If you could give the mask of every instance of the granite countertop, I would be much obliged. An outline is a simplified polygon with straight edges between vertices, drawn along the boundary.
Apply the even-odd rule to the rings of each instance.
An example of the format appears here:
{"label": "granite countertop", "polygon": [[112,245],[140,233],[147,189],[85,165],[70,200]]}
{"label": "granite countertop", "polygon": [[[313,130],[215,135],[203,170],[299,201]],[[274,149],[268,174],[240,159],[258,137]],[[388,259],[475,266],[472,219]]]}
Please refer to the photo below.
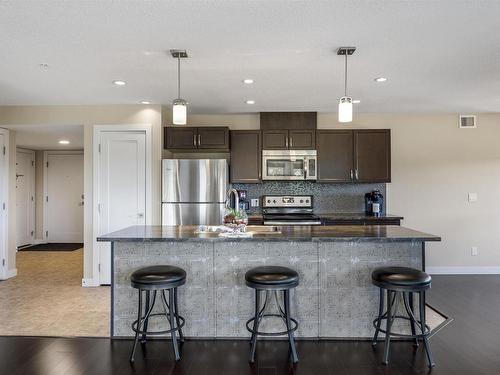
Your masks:
{"label": "granite countertop", "polygon": [[402,220],[405,219],[401,216],[388,214],[384,214],[380,216],[376,216],[368,215],[364,213],[319,213],[316,215],[323,219],[342,220],[375,220],[373,221],[384,219],[397,219]]}
{"label": "granite countertop", "polygon": [[[275,233],[268,233],[256,232],[253,237],[243,238],[229,238],[219,237],[218,233],[197,233],[198,226],[133,226],[96,238],[102,242],[160,242],[183,241],[224,241],[228,242],[241,241],[361,241],[384,242],[419,241],[441,241],[440,237],[399,226],[368,225],[364,226],[355,225],[333,226],[278,226],[279,232]],[[253,226],[257,229],[261,226]]]}

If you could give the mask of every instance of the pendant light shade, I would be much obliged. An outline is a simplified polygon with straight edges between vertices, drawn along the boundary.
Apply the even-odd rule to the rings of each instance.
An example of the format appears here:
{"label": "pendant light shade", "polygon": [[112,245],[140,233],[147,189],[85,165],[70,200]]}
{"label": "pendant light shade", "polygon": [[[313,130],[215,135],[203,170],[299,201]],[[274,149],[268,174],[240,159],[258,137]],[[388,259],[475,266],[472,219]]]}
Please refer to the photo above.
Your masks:
{"label": "pendant light shade", "polygon": [[344,96],[340,98],[339,102],[338,113],[338,122],[345,123],[352,122],[353,116],[353,101],[351,96],[347,96],[347,57],[353,54],[356,48],[354,47],[340,47],[337,51],[337,55],[345,55],[345,65],[344,88]]}
{"label": "pendant light shade", "polygon": [[175,99],[173,102],[173,111],[172,109],[173,117],[173,124],[178,125],[186,125],[187,121],[187,103],[182,99]]}
{"label": "pendant light shade", "polygon": [[186,50],[171,50],[172,57],[176,58],[178,63],[178,93],[177,98],[173,100],[172,107],[172,120],[174,125],[187,125],[187,102],[181,98],[180,93],[180,83],[181,79],[180,72],[180,59],[188,57]]}
{"label": "pendant light shade", "polygon": [[343,97],[339,99],[338,117],[338,121],[342,123],[351,122],[352,122],[353,115],[353,111],[352,98],[350,97]]}

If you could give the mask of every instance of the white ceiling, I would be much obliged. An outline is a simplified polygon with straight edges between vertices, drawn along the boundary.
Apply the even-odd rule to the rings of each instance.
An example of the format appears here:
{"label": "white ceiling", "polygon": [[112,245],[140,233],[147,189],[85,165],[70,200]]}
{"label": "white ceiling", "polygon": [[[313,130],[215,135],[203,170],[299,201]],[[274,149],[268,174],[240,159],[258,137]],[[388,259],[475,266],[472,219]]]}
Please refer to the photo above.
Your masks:
{"label": "white ceiling", "polygon": [[[10,126],[1,126],[16,132],[16,145],[23,148],[27,148],[33,150],[76,150],[83,149],[84,143],[84,134],[83,125],[14,125]],[[71,142],[67,145],[58,144],[59,140],[67,140]]]}
{"label": "white ceiling", "polygon": [[[336,111],[337,98],[343,95],[343,58],[333,53],[338,46],[353,45],[359,48],[350,60],[349,94],[363,101],[355,107],[358,112],[500,112],[500,21],[500,1],[462,1],[452,0],[430,1],[221,1],[136,1],[120,2],[100,1],[58,2],[48,1],[26,2],[0,2],[0,105],[93,104],[137,103],[145,99],[157,103],[169,103],[176,95],[176,62],[165,52],[172,48],[186,48],[191,58],[183,62],[182,96],[189,101],[191,113],[234,113],[267,110],[299,110]],[[244,87],[240,81],[252,77],[256,82],[250,87]],[[117,79],[126,80],[127,86],[117,87],[110,82]],[[373,81],[377,76],[386,76],[390,79],[381,85]],[[244,104],[245,99],[255,99],[254,106]],[[39,63],[49,63],[49,69],[40,69]]]}

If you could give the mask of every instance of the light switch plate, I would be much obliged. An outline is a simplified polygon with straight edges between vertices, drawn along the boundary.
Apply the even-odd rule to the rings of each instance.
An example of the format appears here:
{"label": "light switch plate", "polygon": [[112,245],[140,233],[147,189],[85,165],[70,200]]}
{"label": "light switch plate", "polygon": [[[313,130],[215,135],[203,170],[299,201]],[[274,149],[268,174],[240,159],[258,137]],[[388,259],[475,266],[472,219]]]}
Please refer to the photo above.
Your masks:
{"label": "light switch plate", "polygon": [[251,199],[251,207],[258,207],[259,205],[259,199]]}
{"label": "light switch plate", "polygon": [[468,201],[472,203],[473,202],[477,202],[478,198],[478,194],[476,193],[468,193]]}

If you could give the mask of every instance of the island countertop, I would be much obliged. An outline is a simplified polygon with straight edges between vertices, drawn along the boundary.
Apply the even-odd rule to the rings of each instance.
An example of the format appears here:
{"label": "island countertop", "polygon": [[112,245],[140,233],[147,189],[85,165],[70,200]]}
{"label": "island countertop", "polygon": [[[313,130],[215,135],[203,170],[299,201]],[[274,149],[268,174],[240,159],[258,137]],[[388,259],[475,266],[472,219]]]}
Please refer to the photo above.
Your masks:
{"label": "island countertop", "polygon": [[384,242],[417,241],[421,242],[434,241],[440,241],[441,237],[394,225],[371,225],[361,226],[357,225],[319,226],[278,226],[276,232],[263,232],[258,230],[259,226],[252,226],[257,229],[251,238],[220,237],[217,233],[210,232],[198,233],[198,226],[133,226],[98,237],[97,240],[103,242],[160,242],[183,241],[220,241],[224,242],[245,241],[290,241],[329,242],[333,241]]}

